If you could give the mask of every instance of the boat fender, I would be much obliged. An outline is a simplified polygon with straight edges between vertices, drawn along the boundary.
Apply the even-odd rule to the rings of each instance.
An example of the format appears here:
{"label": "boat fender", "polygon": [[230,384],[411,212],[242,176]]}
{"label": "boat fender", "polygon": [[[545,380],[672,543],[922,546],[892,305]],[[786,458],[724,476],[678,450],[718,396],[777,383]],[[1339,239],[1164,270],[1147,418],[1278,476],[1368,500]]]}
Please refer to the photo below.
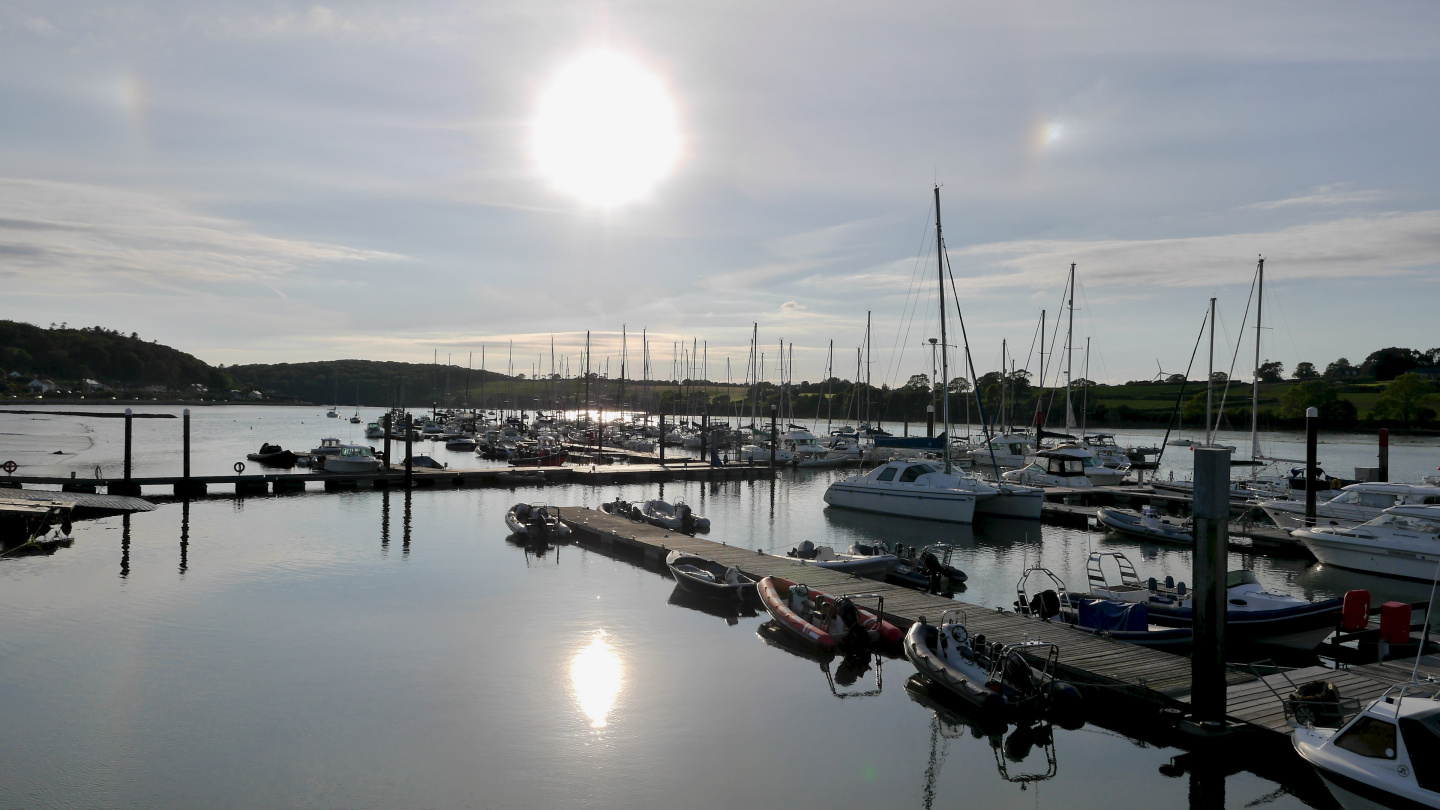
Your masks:
{"label": "boat fender", "polygon": [[1164,582],[1166,590],[1174,589],[1175,585],[1175,581],[1173,576],[1166,575]]}
{"label": "boat fender", "polygon": [[735,585],[740,584],[740,572],[736,566],[731,566],[725,571],[723,579],[726,584]]}
{"label": "boat fender", "polygon": [[1158,586],[1157,579],[1154,577],[1150,577],[1147,581],[1147,587],[1150,593],[1154,593],[1157,592]]}

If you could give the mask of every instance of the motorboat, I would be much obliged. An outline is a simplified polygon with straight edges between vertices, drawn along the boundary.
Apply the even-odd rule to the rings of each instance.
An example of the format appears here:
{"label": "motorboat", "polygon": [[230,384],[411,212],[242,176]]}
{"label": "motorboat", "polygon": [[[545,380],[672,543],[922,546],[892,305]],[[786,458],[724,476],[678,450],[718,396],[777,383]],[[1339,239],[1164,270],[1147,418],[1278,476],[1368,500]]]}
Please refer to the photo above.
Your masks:
{"label": "motorboat", "polygon": [[1035,440],[1026,434],[1010,433],[991,437],[988,441],[972,448],[970,452],[973,466],[979,469],[998,466],[1003,469],[1015,469],[1026,465],[1028,457],[1036,450]]}
{"label": "motorboat", "polygon": [[328,418],[338,418],[339,416],[337,409],[333,407],[327,411],[326,416]]}
{"label": "motorboat", "polygon": [[1041,451],[1023,467],[1005,472],[1001,476],[1001,481],[1024,486],[1043,487],[1089,488],[1095,486],[1086,474],[1083,460],[1065,455],[1052,455],[1047,451]]}
{"label": "motorboat", "polygon": [[1291,531],[1291,536],[1300,541],[1322,564],[1399,578],[1430,581],[1440,560],[1440,505],[1406,505],[1388,508],[1378,517],[1357,526],[1346,528],[1328,526]]}
{"label": "motorboat", "polygon": [[1189,520],[1173,522],[1168,518],[1162,517],[1152,506],[1146,505],[1139,514],[1131,510],[1108,507],[1098,507],[1095,517],[1100,524],[1117,533],[1147,541],[1193,546],[1194,540]]}
{"label": "motorboat", "polygon": [[[913,546],[908,556],[898,554],[901,563],[884,578],[889,583],[935,593],[952,593],[968,580],[968,574],[951,563],[955,546],[943,544],[933,544],[917,551]],[[851,552],[859,552],[870,550],[865,547],[852,545]],[[875,550],[888,553],[888,549],[883,543]]]}
{"label": "motorboat", "polygon": [[[753,463],[760,462],[768,463],[772,457],[772,447],[770,441],[765,441],[758,444],[749,444],[742,446],[739,452],[740,460]],[[773,447],[775,464],[790,464],[796,461],[796,455],[783,447]]]}
{"label": "motorboat", "polygon": [[339,438],[324,438],[319,446],[310,450],[310,457],[317,457],[335,455],[339,455],[342,449],[343,445]]}
{"label": "motorboat", "polygon": [[444,433],[444,428],[441,423],[433,419],[426,419],[423,424],[421,431],[422,435],[429,437],[437,436]]}
{"label": "motorboat", "polygon": [[522,536],[533,542],[539,542],[569,535],[571,530],[548,505],[541,503],[518,503],[506,512],[505,520],[506,524],[514,534]]}
{"label": "motorboat", "polygon": [[623,517],[635,520],[645,520],[640,507],[622,499],[617,497],[615,501],[603,503],[600,507],[601,511],[618,517]]}
{"label": "motorboat", "polygon": [[382,465],[381,460],[375,456],[373,448],[367,445],[341,445],[339,453],[325,455],[318,457],[319,469],[326,473],[368,473],[378,471]]}
{"label": "motorboat", "polygon": [[445,444],[445,449],[450,451],[469,452],[475,451],[477,446],[477,440],[475,436],[470,434],[461,434],[448,439]]}
{"label": "motorboat", "polygon": [[[439,461],[428,455],[420,454],[408,458],[409,465],[413,468],[440,469],[448,469],[448,464]],[[399,467],[403,468],[406,466],[406,462],[402,461]]]}
{"label": "motorboat", "polygon": [[[1053,709],[1073,711],[1079,707],[1081,696],[1077,689],[1054,676],[1059,652],[1055,644],[1039,641],[1028,641],[1012,644],[989,643],[982,634],[971,635],[966,627],[967,617],[963,610],[953,609],[943,612],[935,625],[929,624],[924,617],[910,626],[902,643],[902,650],[926,681],[940,686],[983,712],[1011,715],[1038,715]],[[1037,659],[1043,663],[1039,669],[1030,662]]]}
{"label": "motorboat", "polygon": [[944,472],[938,463],[918,460],[890,461],[864,474],[852,476],[830,483],[823,496],[827,504],[840,508],[957,523],[972,523],[978,500],[995,496],[999,492],[995,487],[971,476]]}
{"label": "motorboat", "polygon": [[858,457],[846,453],[831,451],[822,456],[812,456],[796,462],[796,466],[802,468],[834,468],[848,465],[854,463]]}
{"label": "motorboat", "polygon": [[645,502],[640,508],[642,518],[649,523],[666,529],[692,534],[697,531],[709,531],[710,523],[708,518],[695,514],[689,506],[682,502],[670,503],[656,498]]}
{"label": "motorboat", "polygon": [[[883,597],[870,594],[857,594],[832,596],[785,578],[769,576],[758,581],[757,590],[760,600],[777,625],[798,639],[828,652],[842,646],[852,647],[878,643],[898,643],[902,637],[901,630],[879,616],[883,613]],[[859,607],[854,599],[877,599],[877,611]]]}
{"label": "motorboat", "polygon": [[693,593],[714,598],[731,599],[743,599],[745,590],[754,591],[758,580],[754,577],[744,573],[734,566],[726,566],[716,561],[676,550],[667,555],[666,564],[680,587]]}
{"label": "motorboat", "polygon": [[378,422],[371,422],[366,425],[364,434],[367,439],[383,439],[385,435],[383,428]]}
{"label": "motorboat", "polygon": [[890,553],[845,553],[835,552],[833,548],[827,545],[816,545],[807,539],[787,553],[788,557],[802,560],[820,567],[855,575],[882,579],[901,564],[898,556]]}
{"label": "motorboat", "polygon": [[[1139,645],[1181,652],[1189,648],[1194,638],[1191,627],[1173,627],[1150,622],[1147,604],[1091,595],[1076,598],[1069,594],[1063,581],[1049,569],[1035,565],[1023,572],[1016,586],[1017,597],[1013,605],[1015,612],[1044,621],[1057,622],[1073,630]],[[1032,594],[1032,578],[1039,583]]]}
{"label": "motorboat", "polygon": [[[1349,528],[1374,520],[1391,507],[1410,505],[1440,505],[1440,486],[1394,483],[1370,482],[1351,484],[1343,487],[1337,495],[1323,502],[1316,502],[1316,527]],[[1261,501],[1260,506],[1279,528],[1290,530],[1309,528],[1305,515],[1306,505],[1304,499]]]}
{"label": "motorboat", "polygon": [[1102,464],[1092,451],[1078,444],[1066,442],[1044,450],[1037,451],[1036,458],[1042,457],[1048,460],[1053,459],[1078,460],[1084,475],[1096,486],[1109,486],[1121,484],[1131,469],[1128,461],[1114,468]]}
{"label": "motorboat", "polygon": [[1132,466],[1132,461],[1130,453],[1117,445],[1113,434],[1105,433],[1095,433],[1082,436],[1081,445],[1093,454],[1096,460],[1103,466],[1117,469],[1123,467],[1128,468]]}
{"label": "motorboat", "polygon": [[264,443],[257,453],[247,454],[247,459],[268,467],[281,468],[292,468],[296,466],[297,456],[292,451],[284,450],[281,446]]}
{"label": "motorboat", "polygon": [[[1287,593],[1265,589],[1250,570],[1235,570],[1226,575],[1227,612],[1226,617],[1226,636],[1228,641],[1258,643],[1311,651],[1334,631],[1340,620],[1343,600],[1338,598],[1313,602]],[[1193,622],[1193,592],[1186,589],[1185,582],[1175,583],[1170,576],[1162,583],[1153,578],[1142,582],[1128,558],[1122,552],[1096,552],[1087,561],[1089,593],[1077,595],[1082,599],[1097,598],[1146,604],[1151,623],[1172,627],[1190,627]],[[1111,580],[1104,564],[1108,558],[1118,571],[1118,581]]]}
{"label": "motorboat", "polygon": [[1435,692],[1435,683],[1398,683],[1338,729],[1319,727],[1312,723],[1295,727],[1292,742],[1298,754],[1316,770],[1323,783],[1344,810],[1369,810],[1373,808],[1440,808],[1440,717],[1440,701]]}

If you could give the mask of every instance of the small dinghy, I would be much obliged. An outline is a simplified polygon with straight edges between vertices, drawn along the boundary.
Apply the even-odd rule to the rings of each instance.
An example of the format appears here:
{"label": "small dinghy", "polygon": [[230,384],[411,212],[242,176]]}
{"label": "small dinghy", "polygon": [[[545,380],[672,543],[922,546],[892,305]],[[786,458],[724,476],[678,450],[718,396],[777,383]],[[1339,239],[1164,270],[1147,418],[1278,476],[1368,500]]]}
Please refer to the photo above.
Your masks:
{"label": "small dinghy", "polygon": [[828,652],[843,645],[850,647],[873,643],[898,643],[903,636],[899,629],[870,610],[859,608],[853,600],[861,598],[875,598],[878,603],[877,611],[883,614],[883,597],[873,594],[857,594],[834,597],[787,579],[771,576],[760,580],[757,589],[760,600],[777,624],[791,635]]}
{"label": "small dinghy", "polygon": [[643,520],[644,518],[639,507],[634,505],[618,497],[612,502],[603,503],[600,508],[605,513],[634,520]]}
{"label": "small dinghy", "polygon": [[[1190,627],[1167,626],[1151,622],[1148,609],[1144,604],[1128,603],[1118,599],[1089,596],[1078,598],[1069,594],[1063,581],[1047,568],[1036,566],[1026,570],[1017,583],[1017,597],[1013,606],[1017,613],[1046,621],[1058,622],[1069,629],[1148,647],[1162,648],[1172,652],[1184,652],[1192,643],[1193,633]],[[1039,583],[1032,595],[1030,590],[1032,577]]]}
{"label": "small dinghy", "polygon": [[541,542],[569,535],[571,531],[547,505],[542,503],[531,504],[518,503],[506,513],[505,522],[512,532],[534,542]]}
{"label": "small dinghy", "polygon": [[754,590],[758,581],[755,577],[741,572],[734,566],[728,567],[716,561],[678,551],[671,551],[667,557],[666,564],[680,587],[693,593],[721,599],[743,599],[745,590]]}
{"label": "small dinghy", "polygon": [[[1059,652],[1056,645],[1038,640],[1012,644],[989,643],[982,634],[973,636],[966,630],[966,613],[957,609],[943,612],[937,625],[929,625],[923,617],[908,629],[902,645],[904,653],[925,679],[944,688],[982,711],[1013,715],[1035,715],[1053,710],[1069,713],[1079,709],[1081,696],[1074,686],[1059,680],[1054,674]],[[1029,662],[1040,659],[1044,665],[1038,669]]]}
{"label": "small dinghy", "polygon": [[284,450],[281,446],[263,443],[258,453],[247,454],[247,459],[268,467],[283,468],[292,468],[296,466],[297,460],[297,455],[291,451]]}
{"label": "small dinghy", "polygon": [[[900,565],[900,559],[896,555],[888,553],[865,554],[853,553],[837,553],[828,545],[817,546],[812,542],[807,540],[788,552],[787,557],[803,560],[823,568],[861,576],[882,579]],[[858,546],[851,546],[853,551]]]}
{"label": "small dinghy", "polygon": [[1142,513],[1108,507],[1100,507],[1095,515],[1100,524],[1118,533],[1144,540],[1172,544],[1193,545],[1193,540],[1188,521],[1173,523],[1168,519],[1160,517],[1152,507],[1146,506]]}
{"label": "small dinghy", "polygon": [[650,524],[674,531],[692,534],[698,531],[709,531],[710,523],[708,518],[695,514],[687,504],[680,502],[673,504],[657,499],[645,501],[640,508],[642,518]]}
{"label": "small dinghy", "polygon": [[[912,545],[907,556],[902,547],[897,549],[900,565],[885,577],[885,582],[935,593],[952,593],[968,579],[968,574],[950,563],[955,547],[944,544],[935,544],[918,551]],[[852,550],[862,547],[852,545]]]}

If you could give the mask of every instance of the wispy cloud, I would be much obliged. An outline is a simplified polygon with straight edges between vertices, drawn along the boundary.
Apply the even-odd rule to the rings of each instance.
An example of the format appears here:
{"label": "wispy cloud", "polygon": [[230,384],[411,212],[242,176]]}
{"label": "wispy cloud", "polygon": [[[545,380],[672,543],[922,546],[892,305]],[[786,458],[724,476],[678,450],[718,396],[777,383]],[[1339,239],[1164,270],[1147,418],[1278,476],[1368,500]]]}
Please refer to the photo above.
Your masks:
{"label": "wispy cloud", "polygon": [[1328,207],[1376,202],[1384,198],[1384,192],[1375,189],[1361,190],[1348,189],[1347,184],[1332,184],[1316,187],[1306,194],[1275,200],[1254,203],[1242,206],[1239,210],[1273,210],[1305,206]]}

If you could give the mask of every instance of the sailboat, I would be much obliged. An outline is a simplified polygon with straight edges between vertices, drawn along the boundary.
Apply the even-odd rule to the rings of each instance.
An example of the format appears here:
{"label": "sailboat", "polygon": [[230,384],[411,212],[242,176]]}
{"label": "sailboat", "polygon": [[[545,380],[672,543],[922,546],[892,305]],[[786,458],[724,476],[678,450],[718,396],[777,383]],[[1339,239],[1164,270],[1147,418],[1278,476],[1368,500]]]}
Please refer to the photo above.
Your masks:
{"label": "sailboat", "polygon": [[[916,459],[892,461],[867,473],[835,481],[825,490],[824,501],[832,506],[899,516],[970,524],[976,511],[1039,518],[1043,502],[1043,491],[1005,484],[1005,491],[955,469],[951,456],[951,443],[947,440],[942,443],[942,465]],[[939,283],[941,370],[947,393],[942,398],[942,416],[947,436],[950,423],[949,412],[947,327],[945,301],[945,257],[940,215],[940,195],[938,185],[934,189],[938,256],[937,279]]]}
{"label": "sailboat", "polygon": [[358,384],[356,385],[356,408],[355,412],[349,420],[351,424],[360,424],[362,421],[358,412],[359,403]]}

